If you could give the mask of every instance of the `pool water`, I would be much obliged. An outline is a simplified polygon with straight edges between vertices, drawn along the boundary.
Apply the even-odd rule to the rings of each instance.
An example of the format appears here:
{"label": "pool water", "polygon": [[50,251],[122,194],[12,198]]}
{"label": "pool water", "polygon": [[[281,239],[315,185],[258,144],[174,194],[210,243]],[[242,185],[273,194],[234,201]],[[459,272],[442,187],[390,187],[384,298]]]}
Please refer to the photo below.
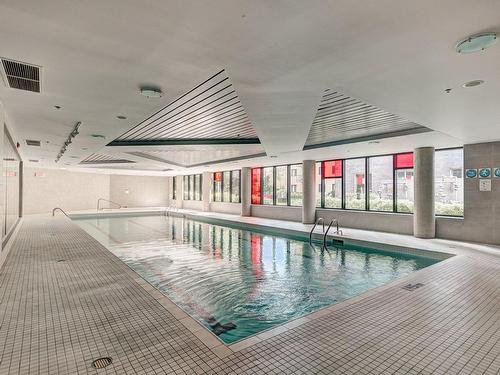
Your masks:
{"label": "pool water", "polygon": [[210,224],[178,217],[156,216],[123,217],[78,219],[74,221],[149,282],[210,330],[226,343],[232,343],[264,330],[315,311],[321,308],[344,300],[433,264],[440,260],[404,254],[384,252],[365,248],[332,248],[323,251],[318,243],[311,245],[306,241]]}

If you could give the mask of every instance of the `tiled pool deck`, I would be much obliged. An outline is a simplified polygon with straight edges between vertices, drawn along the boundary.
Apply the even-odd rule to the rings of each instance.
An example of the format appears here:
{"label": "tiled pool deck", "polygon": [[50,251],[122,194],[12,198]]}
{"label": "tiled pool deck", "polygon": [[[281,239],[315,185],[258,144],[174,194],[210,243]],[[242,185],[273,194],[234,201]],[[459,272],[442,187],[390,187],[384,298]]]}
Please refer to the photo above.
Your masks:
{"label": "tiled pool deck", "polygon": [[[32,216],[24,218],[7,259],[0,272],[0,374],[291,374],[498,374],[500,370],[500,248],[442,240],[421,240],[408,236],[344,229],[344,237],[405,247],[452,253],[456,256],[387,285],[228,347],[200,326],[85,232],[65,217]],[[310,227],[302,224],[255,218],[242,218],[232,215],[183,211],[188,214],[307,232]],[[92,360],[104,356],[113,357],[113,364],[99,371],[91,367]],[[411,291],[402,289],[403,284],[423,282],[424,287]]]}

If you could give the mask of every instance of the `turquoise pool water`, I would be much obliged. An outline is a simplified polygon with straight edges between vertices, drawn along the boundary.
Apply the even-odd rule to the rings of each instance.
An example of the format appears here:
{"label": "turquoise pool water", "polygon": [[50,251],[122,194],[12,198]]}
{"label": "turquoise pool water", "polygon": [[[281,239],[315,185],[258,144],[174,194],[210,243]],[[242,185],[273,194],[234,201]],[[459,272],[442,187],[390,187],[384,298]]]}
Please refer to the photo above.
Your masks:
{"label": "turquoise pool water", "polygon": [[433,264],[440,260],[402,254],[389,253],[363,248],[332,248],[328,251],[322,250],[320,244],[312,245],[305,241],[199,222],[183,218],[160,216],[139,216],[135,217],[125,217],[78,219],[74,221],[149,282],[227,343],[232,343],[261,331],[313,312],[321,308],[344,300]]}

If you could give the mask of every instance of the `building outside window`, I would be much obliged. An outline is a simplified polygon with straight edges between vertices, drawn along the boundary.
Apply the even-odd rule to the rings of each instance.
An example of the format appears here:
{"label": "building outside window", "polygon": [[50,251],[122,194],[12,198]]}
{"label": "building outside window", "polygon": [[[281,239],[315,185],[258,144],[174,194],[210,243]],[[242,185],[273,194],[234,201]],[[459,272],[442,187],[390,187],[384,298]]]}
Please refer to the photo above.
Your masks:
{"label": "building outside window", "polygon": [[183,200],[202,200],[202,177],[201,173],[196,175],[187,175],[183,176]]}
{"label": "building outside window", "polygon": [[275,172],[276,176],[275,181],[276,188],[275,193],[275,205],[288,205],[288,166],[279,166],[275,168]]}
{"label": "building outside window", "polygon": [[392,212],[394,204],[393,185],[394,185],[393,156],[391,155],[387,155],[383,156],[370,157],[368,160],[368,173],[369,199],[368,206],[370,211],[383,211]]}
{"label": "building outside window", "polygon": [[272,167],[266,167],[268,168],[263,168],[263,196],[262,203],[265,205],[273,205],[274,203],[274,168]]}
{"label": "building outside window", "polygon": [[302,206],[303,192],[302,190],[303,178],[302,164],[297,164],[293,165],[290,165],[290,206]]}
{"label": "building outside window", "polygon": [[342,197],[343,187],[342,181],[343,173],[342,160],[335,160],[329,161],[322,162],[322,176],[320,176],[320,186],[324,187],[325,193],[322,200],[320,192],[320,201],[323,200],[323,206],[326,208],[342,208]]}
{"label": "building outside window", "polygon": [[413,213],[414,203],[414,182],[413,159],[413,153],[394,154],[394,163],[396,186],[395,184],[396,194],[396,212],[405,213]]}
{"label": "building outside window", "polygon": [[215,172],[213,175],[213,201],[217,202],[240,203],[240,188],[241,190],[240,181],[240,170],[235,170],[233,171]]}
{"label": "building outside window", "polygon": [[464,212],[464,195],[463,162],[463,149],[453,149],[437,150],[435,153],[435,165],[434,169],[435,173],[435,209],[436,215],[455,216],[463,216]]}

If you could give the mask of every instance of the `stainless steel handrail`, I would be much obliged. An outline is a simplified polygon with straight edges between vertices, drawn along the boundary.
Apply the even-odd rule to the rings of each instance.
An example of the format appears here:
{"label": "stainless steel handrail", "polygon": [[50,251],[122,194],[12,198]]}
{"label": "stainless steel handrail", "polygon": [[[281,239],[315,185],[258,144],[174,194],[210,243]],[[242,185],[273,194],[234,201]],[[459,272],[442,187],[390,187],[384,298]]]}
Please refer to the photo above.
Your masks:
{"label": "stainless steel handrail", "polygon": [[322,222],[323,228],[323,234],[325,231],[325,226],[324,219],[322,218],[318,218],[310,232],[309,241],[311,244],[312,242],[312,235],[314,231],[315,228],[319,222]]}
{"label": "stainless steel handrail", "polygon": [[123,206],[120,204],[104,198],[99,198],[97,201],[97,211],[101,210],[100,209],[100,203],[101,201],[105,201],[116,205],[120,207],[117,207],[121,209]]}
{"label": "stainless steel handrail", "polygon": [[66,217],[69,217],[65,211],[61,208],[57,207],[55,207],[52,212],[52,216],[54,217],[55,216],[55,212],[58,210],[62,212]]}
{"label": "stainless steel handrail", "polygon": [[327,247],[327,236],[330,229],[334,222],[336,225],[336,231],[333,233],[339,235],[343,235],[343,233],[339,228],[339,223],[337,219],[332,219],[325,233],[324,234],[323,242],[323,246],[325,249],[329,249]]}

